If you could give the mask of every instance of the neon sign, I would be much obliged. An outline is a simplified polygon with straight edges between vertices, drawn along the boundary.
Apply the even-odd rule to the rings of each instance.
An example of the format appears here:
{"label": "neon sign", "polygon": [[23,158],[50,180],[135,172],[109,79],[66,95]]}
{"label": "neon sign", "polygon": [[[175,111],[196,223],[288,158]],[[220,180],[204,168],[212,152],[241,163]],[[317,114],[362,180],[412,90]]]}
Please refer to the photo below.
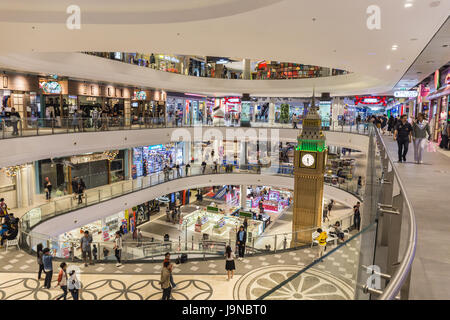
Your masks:
{"label": "neon sign", "polygon": [[387,105],[386,96],[355,96],[355,105],[361,104],[368,105],[376,105],[381,104],[384,106],[386,106]]}

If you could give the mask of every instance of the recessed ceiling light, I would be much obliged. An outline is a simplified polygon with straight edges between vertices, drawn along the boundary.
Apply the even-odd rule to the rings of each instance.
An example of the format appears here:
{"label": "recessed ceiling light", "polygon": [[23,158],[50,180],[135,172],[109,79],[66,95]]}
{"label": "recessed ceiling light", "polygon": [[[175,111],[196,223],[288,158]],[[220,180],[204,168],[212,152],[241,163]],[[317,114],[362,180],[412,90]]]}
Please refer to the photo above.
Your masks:
{"label": "recessed ceiling light", "polygon": [[405,3],[404,6],[405,8],[409,8],[413,6],[413,4],[411,3]]}
{"label": "recessed ceiling light", "polygon": [[429,6],[432,7],[438,7],[439,6],[441,1],[434,1],[432,2],[431,2]]}
{"label": "recessed ceiling light", "polygon": [[388,71],[391,67],[391,65],[387,65],[386,68]]}
{"label": "recessed ceiling light", "polygon": [[410,41],[417,41],[419,39],[415,38],[411,38]]}

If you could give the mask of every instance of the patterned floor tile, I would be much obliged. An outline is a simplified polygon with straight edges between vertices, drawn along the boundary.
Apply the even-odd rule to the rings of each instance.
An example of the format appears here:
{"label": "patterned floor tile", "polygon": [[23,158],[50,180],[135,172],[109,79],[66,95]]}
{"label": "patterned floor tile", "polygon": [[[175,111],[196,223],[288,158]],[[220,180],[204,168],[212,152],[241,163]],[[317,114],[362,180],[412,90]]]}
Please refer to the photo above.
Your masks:
{"label": "patterned floor tile", "polygon": [[11,265],[7,265],[3,267],[3,269],[8,270],[9,270],[14,267]]}
{"label": "patterned floor tile", "polygon": [[199,268],[195,266],[191,266],[193,267],[189,268],[191,271],[197,271]]}
{"label": "patterned floor tile", "polygon": [[13,263],[15,263],[19,261],[20,260],[15,259],[13,259],[8,262]]}
{"label": "patterned floor tile", "polygon": [[139,273],[143,271],[141,268],[138,268],[134,269],[134,272]]}

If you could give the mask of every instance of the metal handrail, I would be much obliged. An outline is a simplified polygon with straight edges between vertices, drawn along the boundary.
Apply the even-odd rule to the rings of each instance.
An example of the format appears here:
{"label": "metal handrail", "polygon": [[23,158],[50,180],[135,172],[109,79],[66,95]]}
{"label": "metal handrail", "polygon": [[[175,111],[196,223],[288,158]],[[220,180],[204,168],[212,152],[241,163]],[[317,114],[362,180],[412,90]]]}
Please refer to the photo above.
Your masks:
{"label": "metal handrail", "polygon": [[390,163],[399,187],[403,192],[405,202],[408,210],[409,216],[410,231],[408,238],[408,244],[404,256],[395,272],[392,276],[382,295],[380,296],[380,300],[393,300],[398,294],[406,279],[411,271],[412,265],[415,255],[417,243],[417,228],[414,210],[406,194],[404,185],[400,177],[400,175],[392,160],[387,153],[387,148],[378,130],[375,130],[378,138],[383,147],[386,151],[386,155]]}

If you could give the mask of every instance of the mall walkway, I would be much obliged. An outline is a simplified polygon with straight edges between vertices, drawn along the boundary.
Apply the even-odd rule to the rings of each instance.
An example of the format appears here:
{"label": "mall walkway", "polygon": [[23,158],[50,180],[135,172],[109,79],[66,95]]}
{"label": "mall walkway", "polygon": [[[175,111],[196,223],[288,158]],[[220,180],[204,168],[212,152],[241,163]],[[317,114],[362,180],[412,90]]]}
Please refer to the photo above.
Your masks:
{"label": "mall walkway", "polygon": [[[446,200],[450,190],[450,158],[440,152],[432,153],[425,152],[423,165],[414,164],[414,155],[411,143],[406,163],[396,163],[399,172],[409,198],[415,211],[418,231],[418,241],[416,254],[412,270],[410,292],[410,299],[450,299],[450,225],[449,204]],[[397,145],[391,138],[385,135],[384,139],[391,159],[397,159]]]}

